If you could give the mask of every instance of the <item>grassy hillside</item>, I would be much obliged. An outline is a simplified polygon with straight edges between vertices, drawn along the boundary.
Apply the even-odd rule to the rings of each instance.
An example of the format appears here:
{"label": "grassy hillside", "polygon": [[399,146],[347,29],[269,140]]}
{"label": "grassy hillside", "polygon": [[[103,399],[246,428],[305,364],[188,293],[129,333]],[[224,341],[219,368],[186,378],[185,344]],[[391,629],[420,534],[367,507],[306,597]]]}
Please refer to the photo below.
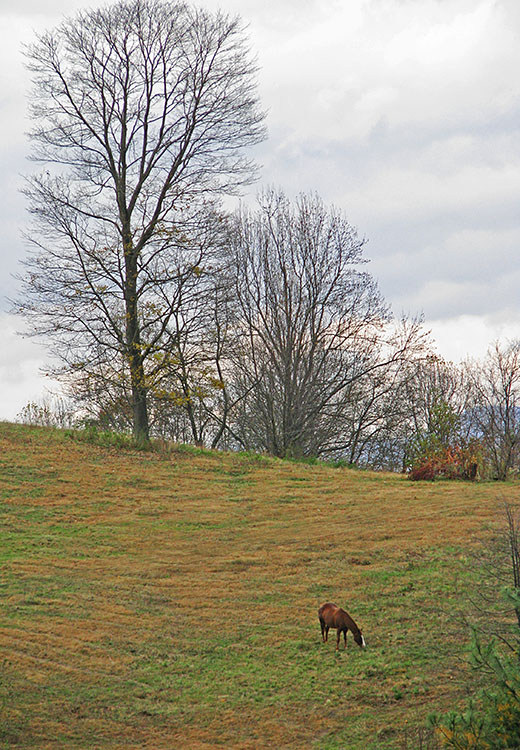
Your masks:
{"label": "grassy hillside", "polygon": [[[71,440],[61,432],[0,424],[1,599],[0,747],[45,748],[231,748],[242,749],[275,748],[328,750],[402,747],[402,728],[422,724],[430,711],[450,707],[465,698],[463,658],[466,634],[450,608],[462,600],[456,588],[460,557],[495,513],[498,499],[519,499],[520,485],[435,483],[414,485],[403,477],[289,463],[260,457],[180,450],[164,455],[107,449]],[[368,647],[362,652],[349,636],[347,653],[334,654],[335,638],[322,645],[316,610],[327,599],[346,607],[362,627]]]}

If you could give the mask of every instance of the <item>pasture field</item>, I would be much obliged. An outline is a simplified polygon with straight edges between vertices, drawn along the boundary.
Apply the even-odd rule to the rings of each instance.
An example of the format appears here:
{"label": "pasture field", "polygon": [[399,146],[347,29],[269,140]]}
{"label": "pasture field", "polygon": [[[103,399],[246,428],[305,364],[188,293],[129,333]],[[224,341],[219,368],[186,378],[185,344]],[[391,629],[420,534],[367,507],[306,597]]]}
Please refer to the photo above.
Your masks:
{"label": "pasture field", "polygon": [[[465,653],[468,635],[456,612],[472,585],[460,561],[495,516],[499,501],[520,499],[520,484],[411,483],[404,477],[282,461],[254,455],[208,452],[180,447],[161,454],[102,447],[74,440],[62,431],[0,423],[1,604],[0,639],[0,747],[73,749],[188,748],[354,750],[401,748],[404,728],[424,725],[428,714],[464,703],[469,687]],[[360,651],[349,634],[347,652],[335,653],[335,633],[322,645],[316,608],[329,599],[346,608],[363,629],[368,649]]]}

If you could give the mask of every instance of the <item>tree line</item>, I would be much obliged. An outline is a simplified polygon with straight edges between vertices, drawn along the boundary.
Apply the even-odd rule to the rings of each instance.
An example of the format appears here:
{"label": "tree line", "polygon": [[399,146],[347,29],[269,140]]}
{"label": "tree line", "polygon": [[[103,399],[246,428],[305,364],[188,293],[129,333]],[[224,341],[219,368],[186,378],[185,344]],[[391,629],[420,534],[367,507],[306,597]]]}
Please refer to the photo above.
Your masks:
{"label": "tree line", "polygon": [[30,97],[32,158],[42,169],[28,177],[25,190],[32,222],[27,238],[30,247],[15,310],[26,318],[29,331],[49,343],[57,365],[50,371],[62,384],[76,414],[100,427],[128,431],[144,444],[154,435],[211,447],[256,449],[283,457],[319,457],[396,470],[415,464],[427,471],[447,472],[450,464],[469,463],[473,452],[501,479],[517,464],[516,375],[509,386],[500,379],[517,364],[517,346],[496,350],[481,367],[456,368],[437,359],[420,319],[395,320],[365,264],[365,241],[338,208],[326,206],[317,194],[305,193],[292,200],[275,187],[260,191],[256,205],[224,211],[222,197],[235,194],[258,176],[251,149],[267,136],[256,83],[257,68],[240,19],[198,9],[174,0],[122,0],[102,9],[79,12],[26,47],[26,55],[34,86]]}

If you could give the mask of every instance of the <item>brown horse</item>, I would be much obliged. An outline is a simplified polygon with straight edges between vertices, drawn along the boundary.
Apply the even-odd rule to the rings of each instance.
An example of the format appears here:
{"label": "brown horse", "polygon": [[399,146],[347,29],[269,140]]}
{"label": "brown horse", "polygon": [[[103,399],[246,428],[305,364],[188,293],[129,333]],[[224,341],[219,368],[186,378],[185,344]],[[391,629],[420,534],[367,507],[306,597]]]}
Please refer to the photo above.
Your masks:
{"label": "brown horse", "polygon": [[344,647],[346,650],[346,643],[347,631],[350,630],[353,634],[354,639],[358,646],[364,648],[366,645],[362,633],[350,615],[344,610],[333,603],[327,602],[320,607],[318,612],[321,628],[323,642],[328,641],[328,632],[330,628],[337,629],[337,635],[336,650],[339,650],[339,645],[341,633],[344,633]]}

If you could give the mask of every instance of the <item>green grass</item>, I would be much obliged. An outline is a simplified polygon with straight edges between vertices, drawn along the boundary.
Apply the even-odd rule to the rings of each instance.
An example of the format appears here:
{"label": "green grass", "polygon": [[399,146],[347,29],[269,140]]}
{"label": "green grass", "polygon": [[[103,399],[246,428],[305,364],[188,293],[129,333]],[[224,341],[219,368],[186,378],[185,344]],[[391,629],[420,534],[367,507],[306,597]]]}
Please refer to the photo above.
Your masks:
{"label": "green grass", "polygon": [[[69,439],[67,432],[0,424],[0,596],[3,616],[0,625],[0,748],[194,748],[361,750],[401,748],[404,728],[423,726],[429,713],[463,704],[471,680],[464,658],[468,635],[457,612],[466,609],[474,581],[462,563],[477,534],[493,521],[499,499],[519,500],[520,484],[411,483],[399,476],[272,459],[247,453],[227,454],[184,448],[145,453],[130,446]],[[335,633],[322,645],[316,610],[327,599],[345,606],[363,628],[368,648],[360,651],[349,636],[347,651],[335,652]]]}

